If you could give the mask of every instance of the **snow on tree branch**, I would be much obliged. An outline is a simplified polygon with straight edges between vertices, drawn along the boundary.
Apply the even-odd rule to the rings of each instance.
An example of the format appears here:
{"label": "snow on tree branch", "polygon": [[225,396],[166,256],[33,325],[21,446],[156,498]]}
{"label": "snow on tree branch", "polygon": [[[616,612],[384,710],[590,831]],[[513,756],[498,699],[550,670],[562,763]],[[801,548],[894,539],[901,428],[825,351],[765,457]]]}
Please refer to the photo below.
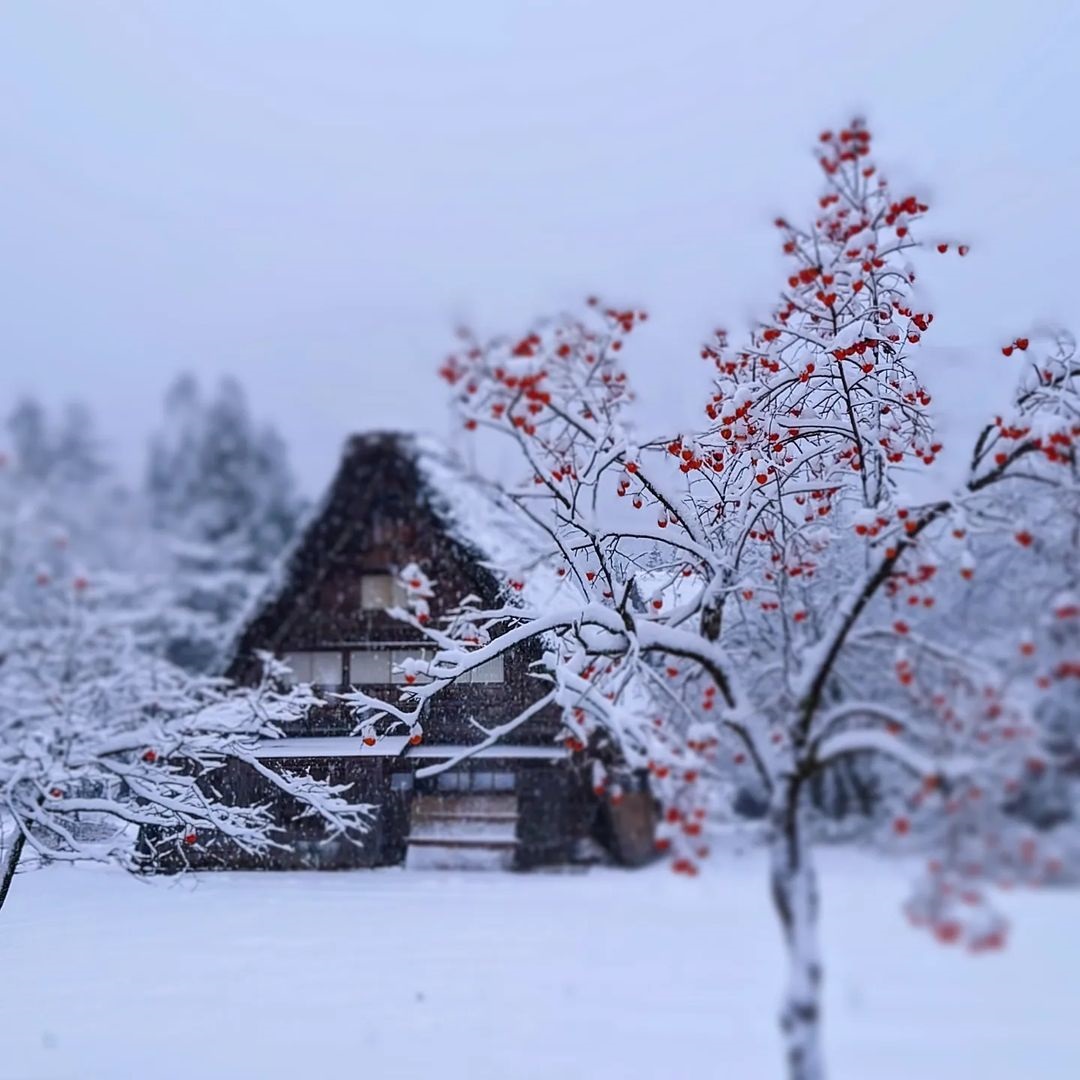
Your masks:
{"label": "snow on tree branch", "polygon": [[677,871],[692,874],[708,852],[709,822],[727,798],[753,787],[767,803],[774,899],[791,956],[791,989],[783,1014],[792,1077],[820,1077],[818,1034],[820,963],[816,955],[810,790],[820,777],[849,757],[873,760],[893,844],[934,846],[941,852],[908,913],[944,942],[965,941],[975,950],[1001,943],[1004,927],[972,880],[1051,876],[1061,864],[1034,851],[1009,805],[1025,783],[1039,724],[1011,665],[951,645],[959,609],[997,610],[975,567],[990,558],[997,582],[1015,575],[1027,584],[1027,604],[1050,588],[1030,554],[1066,550],[1053,508],[1077,505],[1080,371],[1069,335],[1017,337],[1001,351],[1024,362],[1012,413],[989,423],[970,452],[971,476],[960,489],[926,504],[910,498],[911,475],[933,469],[944,449],[935,432],[931,390],[917,374],[915,359],[936,321],[915,290],[920,259],[969,255],[967,245],[919,239],[930,206],[919,194],[894,189],[872,160],[870,130],[858,120],[821,136],[817,153],[825,187],[808,219],[775,221],[788,270],[776,302],[737,346],[721,329],[700,349],[714,382],[697,428],[642,437],[635,429],[622,350],[646,313],[590,298],[582,312],[539,323],[524,333],[483,343],[467,332],[440,370],[465,429],[505,439],[521,461],[522,478],[504,494],[548,540],[528,582],[507,574],[511,603],[486,611],[426,592],[409,617],[436,648],[397,707],[352,694],[359,716],[413,719],[469,668],[529,639],[543,643],[543,672],[563,709],[567,745],[587,758],[614,744],[624,763],[647,770],[664,814],[659,842]]}
{"label": "snow on tree branch", "polygon": [[267,674],[259,686],[238,688],[222,680],[193,675],[148,651],[140,639],[139,594],[117,572],[95,575],[78,568],[68,545],[51,543],[41,506],[28,514],[16,476],[0,475],[0,491],[10,510],[0,590],[0,813],[13,822],[21,839],[8,861],[25,845],[49,861],[108,860],[134,870],[145,864],[148,853],[138,844],[140,830],[156,830],[181,856],[216,837],[257,855],[280,845],[275,818],[265,803],[246,805],[218,793],[213,777],[233,761],[261,772],[269,787],[297,801],[302,811],[320,816],[333,834],[358,839],[367,830],[371,808],[348,800],[348,788],[268,769],[252,758],[254,745],[280,735],[280,724],[300,719],[314,701],[305,690],[277,691],[280,664],[266,656]]}

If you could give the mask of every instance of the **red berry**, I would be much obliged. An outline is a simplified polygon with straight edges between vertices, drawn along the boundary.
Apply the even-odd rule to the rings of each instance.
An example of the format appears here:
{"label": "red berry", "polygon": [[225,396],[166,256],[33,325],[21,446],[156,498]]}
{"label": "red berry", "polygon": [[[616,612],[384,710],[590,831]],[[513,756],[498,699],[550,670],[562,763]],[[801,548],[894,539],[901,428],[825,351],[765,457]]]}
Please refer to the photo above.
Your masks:
{"label": "red berry", "polygon": [[961,928],[958,923],[951,921],[947,921],[938,924],[935,928],[934,933],[938,940],[944,944],[951,944],[955,942],[960,938]]}

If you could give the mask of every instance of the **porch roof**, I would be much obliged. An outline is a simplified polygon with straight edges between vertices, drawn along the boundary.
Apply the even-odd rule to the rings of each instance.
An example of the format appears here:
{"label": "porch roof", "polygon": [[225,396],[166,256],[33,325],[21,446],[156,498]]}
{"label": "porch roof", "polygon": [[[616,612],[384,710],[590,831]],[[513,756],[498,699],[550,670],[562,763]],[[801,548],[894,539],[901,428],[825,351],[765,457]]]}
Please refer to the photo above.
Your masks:
{"label": "porch roof", "polygon": [[470,752],[471,747],[464,745],[430,744],[423,743],[409,747],[404,756],[408,758],[447,758],[467,755],[471,759],[527,759],[560,760],[569,757],[569,752],[566,748],[558,746],[535,746],[508,744],[497,744]]}
{"label": "porch roof", "polygon": [[398,757],[409,742],[409,736],[383,736],[373,745],[368,747],[359,736],[295,737],[267,740],[260,743],[252,753],[258,759],[341,757]]}

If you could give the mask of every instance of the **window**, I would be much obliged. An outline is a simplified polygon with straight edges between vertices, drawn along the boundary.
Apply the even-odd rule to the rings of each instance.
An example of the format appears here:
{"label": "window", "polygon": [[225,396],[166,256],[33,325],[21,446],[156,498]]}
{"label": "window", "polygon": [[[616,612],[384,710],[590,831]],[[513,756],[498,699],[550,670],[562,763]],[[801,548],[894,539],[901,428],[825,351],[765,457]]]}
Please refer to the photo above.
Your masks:
{"label": "window", "polygon": [[438,775],[437,780],[437,786],[440,791],[456,791],[460,790],[464,791],[468,791],[468,778],[467,774],[460,774],[448,771]]}
{"label": "window", "polygon": [[[358,686],[406,685],[405,673],[396,669],[407,659],[431,660],[434,654],[432,649],[418,646],[396,646],[398,647],[355,650],[350,652],[348,683]],[[502,656],[496,656],[457,679],[459,684],[495,684],[504,682],[504,662]],[[413,681],[418,684],[429,681],[425,675],[417,675]]]}
{"label": "window", "polygon": [[[428,661],[434,656],[431,649],[404,648],[392,649],[390,654],[392,667],[395,668],[407,659],[415,659]],[[399,670],[392,670],[391,681],[395,684],[406,684],[406,674]],[[427,676],[417,675],[413,681],[417,683],[430,681]]]}
{"label": "window", "polygon": [[360,600],[361,608],[366,611],[375,611],[403,605],[406,599],[405,590],[393,575],[386,573],[366,573],[360,577]]}
{"label": "window", "polygon": [[504,656],[499,655],[483,663],[463,676],[459,681],[463,683],[486,684],[502,683],[504,679]]}
{"label": "window", "polygon": [[386,650],[351,651],[349,682],[353,685],[387,685],[390,681],[390,653]]}
{"label": "window", "polygon": [[320,687],[339,687],[342,683],[342,654],[338,651],[297,651],[285,653],[281,660],[292,670],[289,679],[291,685],[304,683]]}
{"label": "window", "polygon": [[[352,650],[350,657],[349,683],[356,686],[372,685],[381,686],[406,684],[405,673],[394,668],[409,658],[429,660],[432,655],[431,650],[414,647],[399,647],[391,649]],[[417,676],[414,682],[419,683],[428,680],[423,676]]]}

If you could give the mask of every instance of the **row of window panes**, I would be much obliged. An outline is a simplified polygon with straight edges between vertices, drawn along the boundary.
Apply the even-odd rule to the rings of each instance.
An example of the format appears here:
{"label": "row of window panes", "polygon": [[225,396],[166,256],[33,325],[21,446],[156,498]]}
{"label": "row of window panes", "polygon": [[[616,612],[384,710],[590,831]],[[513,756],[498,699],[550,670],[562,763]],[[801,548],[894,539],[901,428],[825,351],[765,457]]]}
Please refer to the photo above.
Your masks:
{"label": "row of window panes", "polygon": [[[406,675],[397,667],[408,659],[429,660],[432,655],[430,650],[411,648],[352,650],[347,652],[326,650],[288,652],[282,658],[291,670],[291,684],[305,683],[320,687],[336,687],[344,685],[397,685],[406,683]],[[503,656],[498,656],[478,666],[456,681],[460,683],[490,684],[501,683],[504,679]],[[417,676],[416,683],[426,681],[425,676]]]}
{"label": "row of window panes", "polygon": [[[434,780],[435,785],[439,791],[470,792],[510,792],[516,790],[516,775],[512,772],[484,772],[448,771],[437,776]],[[397,791],[412,791],[415,785],[414,774],[409,772],[391,774],[391,789]]]}
{"label": "row of window panes", "polygon": [[515,774],[511,772],[487,772],[450,771],[437,775],[437,786],[440,791],[475,792],[506,792],[515,790],[516,780]]}

